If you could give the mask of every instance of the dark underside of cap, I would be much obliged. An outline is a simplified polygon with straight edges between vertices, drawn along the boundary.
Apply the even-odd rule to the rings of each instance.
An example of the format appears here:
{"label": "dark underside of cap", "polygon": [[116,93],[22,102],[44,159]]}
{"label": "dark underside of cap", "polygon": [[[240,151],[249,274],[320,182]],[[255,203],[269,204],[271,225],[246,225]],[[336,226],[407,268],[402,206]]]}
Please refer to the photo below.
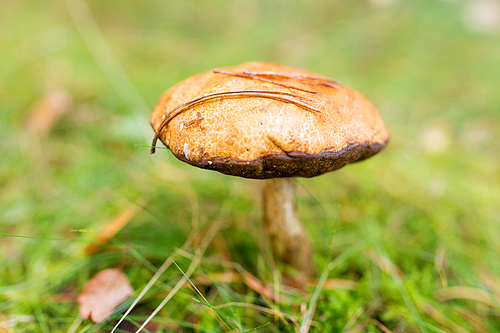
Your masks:
{"label": "dark underside of cap", "polygon": [[179,159],[196,167],[217,171],[225,174],[247,178],[260,179],[291,177],[313,177],[341,168],[347,164],[357,162],[365,159],[376,154],[385,147],[386,143],[375,143],[353,144],[337,152],[325,150],[317,154],[309,154],[301,152],[275,153],[266,155],[250,161],[244,161],[231,158],[219,158],[207,159],[200,161],[193,161],[186,159],[184,155],[175,156]]}

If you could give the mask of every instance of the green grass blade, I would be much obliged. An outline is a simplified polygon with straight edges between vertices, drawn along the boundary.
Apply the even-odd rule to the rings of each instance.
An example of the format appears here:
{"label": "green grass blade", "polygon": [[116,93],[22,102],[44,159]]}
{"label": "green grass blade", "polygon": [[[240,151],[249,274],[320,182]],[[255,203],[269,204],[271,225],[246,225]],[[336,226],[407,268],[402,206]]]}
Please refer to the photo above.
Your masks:
{"label": "green grass blade", "polygon": [[224,320],[219,314],[217,310],[212,306],[204,296],[193,283],[190,279],[174,260],[174,265],[178,268],[191,285],[196,291],[198,293],[205,303],[204,305],[208,306],[217,316],[224,324],[227,328],[229,331],[234,332],[231,328]]}

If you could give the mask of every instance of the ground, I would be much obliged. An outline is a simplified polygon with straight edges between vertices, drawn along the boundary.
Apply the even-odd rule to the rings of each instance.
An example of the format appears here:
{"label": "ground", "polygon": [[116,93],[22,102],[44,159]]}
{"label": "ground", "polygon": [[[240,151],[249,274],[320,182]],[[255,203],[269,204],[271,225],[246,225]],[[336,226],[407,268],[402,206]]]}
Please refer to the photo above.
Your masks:
{"label": "ground", "polygon": [[[101,325],[79,317],[77,298],[90,278],[103,269],[118,267],[126,274],[137,296],[168,257],[180,267],[171,264],[117,331],[135,331],[177,284],[183,285],[147,326],[148,332],[187,331],[198,332],[247,331],[270,332],[347,332],[500,332],[500,167],[500,43],[499,2],[494,0],[432,1],[377,0],[300,1],[113,1],[58,0],[52,1],[10,1],[3,4],[0,14],[0,332],[109,332],[135,298],[131,298]],[[162,92],[183,78],[218,67],[239,64],[248,61],[270,61],[313,71],[359,90],[377,106],[392,136],[387,149],[371,159],[313,179],[298,179],[297,207],[313,243],[319,277],[302,287],[286,285],[285,267],[273,261],[262,231],[260,182],[200,170],[181,163],[164,149],[151,156],[148,147],[154,134],[149,125],[149,115]],[[91,248],[103,227],[119,220],[125,224],[105,245]],[[184,284],[182,270],[199,290]]]}

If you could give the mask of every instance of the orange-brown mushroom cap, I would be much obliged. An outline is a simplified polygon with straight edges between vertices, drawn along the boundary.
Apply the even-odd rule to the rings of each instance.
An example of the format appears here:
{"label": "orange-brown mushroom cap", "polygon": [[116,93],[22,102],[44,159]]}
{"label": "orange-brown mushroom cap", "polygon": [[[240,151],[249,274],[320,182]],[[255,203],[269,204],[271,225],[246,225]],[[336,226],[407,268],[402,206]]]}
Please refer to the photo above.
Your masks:
{"label": "orange-brown mushroom cap", "polygon": [[389,134],[375,107],[358,92],[314,73],[270,63],[251,62],[235,67],[211,71],[186,79],[165,92],[151,115],[151,123],[159,139],[170,149],[177,158],[197,167],[214,170],[227,174],[249,178],[300,177],[313,177],[342,167],[347,164],[365,159],[379,152],[388,142]]}

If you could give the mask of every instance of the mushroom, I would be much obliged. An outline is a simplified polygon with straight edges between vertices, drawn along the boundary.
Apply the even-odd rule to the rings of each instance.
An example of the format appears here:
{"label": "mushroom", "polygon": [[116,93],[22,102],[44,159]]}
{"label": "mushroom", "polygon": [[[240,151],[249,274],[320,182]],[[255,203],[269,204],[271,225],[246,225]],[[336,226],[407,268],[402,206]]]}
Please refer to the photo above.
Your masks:
{"label": "mushroom", "polygon": [[315,276],[311,244],[298,217],[294,196],[295,184],[293,177],[314,177],[367,158],[379,152],[388,142],[389,134],[375,107],[357,91],[343,86],[337,82],[310,72],[270,63],[250,62],[236,67],[213,70],[184,80],[165,92],[160,99],[151,116],[151,123],[155,131],[152,153],[154,153],[157,139],[161,140],[178,159],[197,167],[213,170],[229,175],[265,180],[263,193],[265,229],[275,256],[294,268],[303,276]]}

